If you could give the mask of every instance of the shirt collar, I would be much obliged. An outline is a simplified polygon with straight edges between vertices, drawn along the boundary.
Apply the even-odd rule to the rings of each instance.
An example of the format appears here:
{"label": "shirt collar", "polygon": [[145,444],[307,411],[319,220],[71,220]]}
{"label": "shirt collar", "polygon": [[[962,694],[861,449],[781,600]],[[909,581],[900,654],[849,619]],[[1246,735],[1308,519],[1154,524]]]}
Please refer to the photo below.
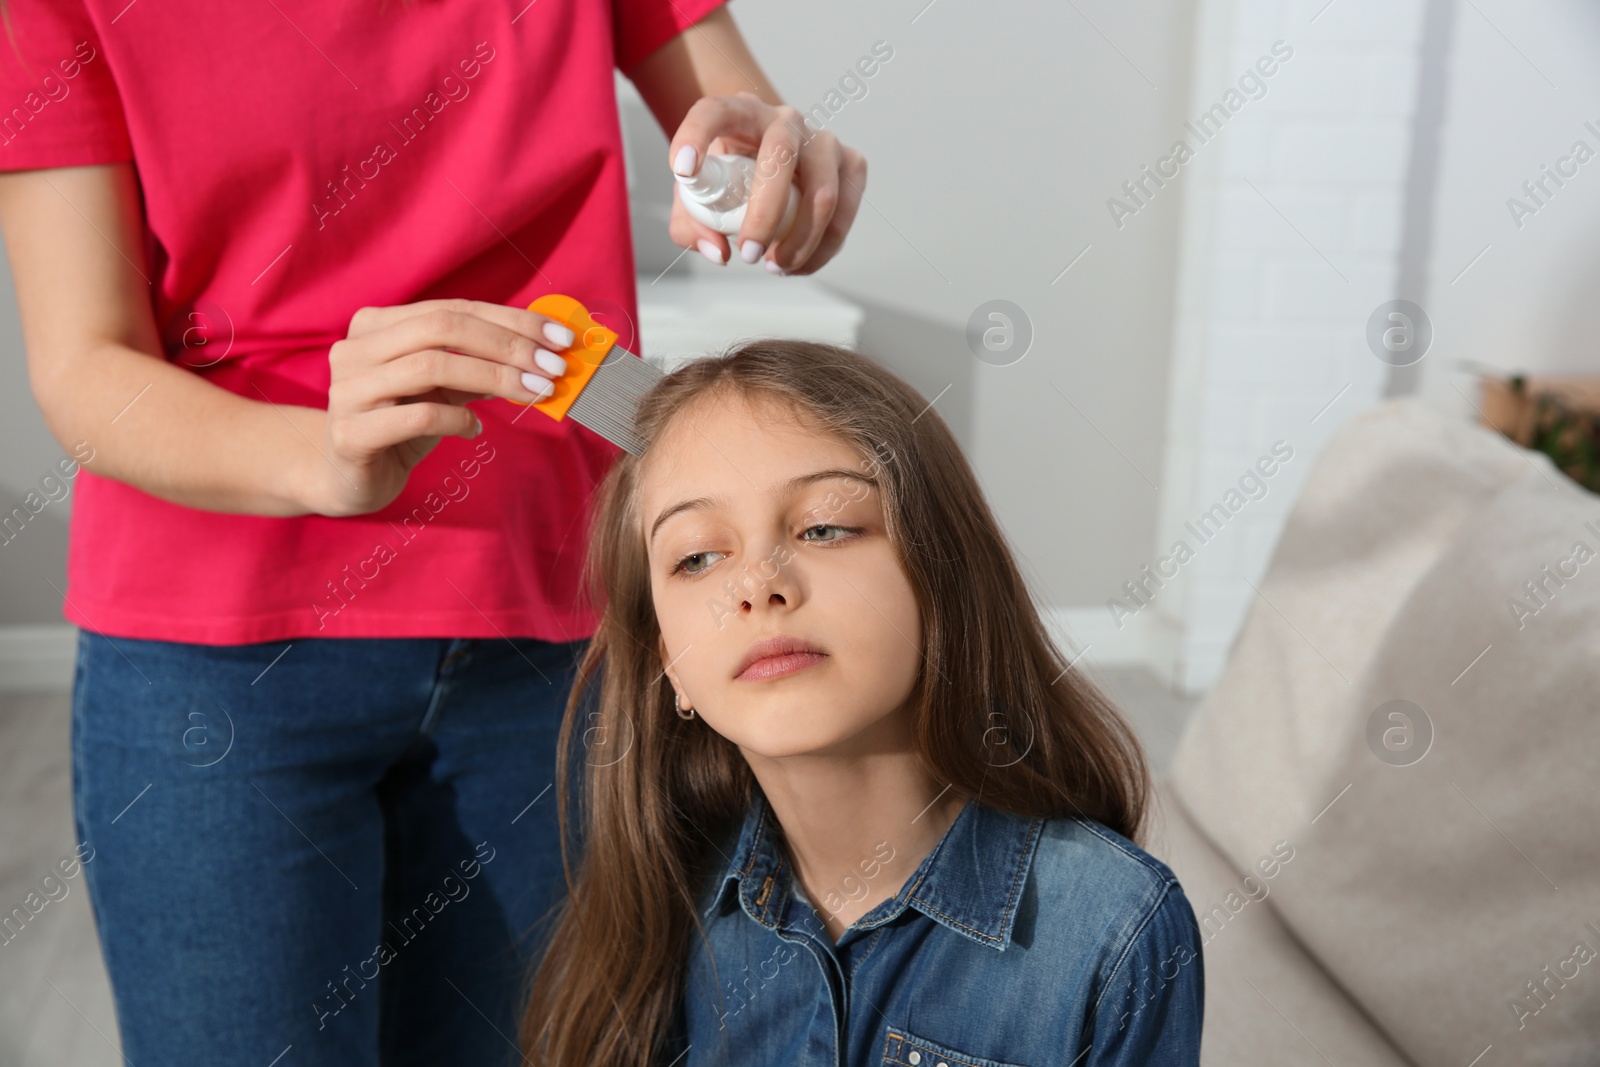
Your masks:
{"label": "shirt collar", "polygon": [[[1010,945],[1017,910],[1042,830],[1043,818],[1014,815],[984,805],[970,798],[948,830],[893,898],[880,903],[854,925],[867,930],[891,921],[909,907],[980,945],[1002,950]],[[734,850],[702,915],[708,923],[730,893],[736,893],[742,910],[750,919],[776,930],[786,913],[791,892],[792,868],[778,840],[776,820],[760,789],[756,786]]]}

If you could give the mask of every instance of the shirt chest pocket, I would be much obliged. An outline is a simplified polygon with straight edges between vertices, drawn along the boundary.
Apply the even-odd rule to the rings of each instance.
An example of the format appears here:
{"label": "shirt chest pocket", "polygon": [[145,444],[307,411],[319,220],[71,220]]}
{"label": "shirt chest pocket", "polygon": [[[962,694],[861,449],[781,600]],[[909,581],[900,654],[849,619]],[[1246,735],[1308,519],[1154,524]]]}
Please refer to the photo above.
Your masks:
{"label": "shirt chest pocket", "polygon": [[882,1060],[883,1067],[1028,1067],[1028,1065],[974,1056],[948,1045],[936,1043],[920,1037],[903,1028],[889,1027]]}

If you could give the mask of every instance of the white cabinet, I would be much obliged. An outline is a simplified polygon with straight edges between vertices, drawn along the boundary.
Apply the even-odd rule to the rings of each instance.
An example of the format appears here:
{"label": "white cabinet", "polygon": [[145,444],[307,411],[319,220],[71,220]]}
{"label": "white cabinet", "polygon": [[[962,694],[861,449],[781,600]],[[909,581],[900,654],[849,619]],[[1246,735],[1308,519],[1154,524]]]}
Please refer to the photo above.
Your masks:
{"label": "white cabinet", "polygon": [[736,262],[720,269],[708,264],[706,273],[697,269],[684,274],[669,274],[657,280],[639,276],[638,293],[642,351],[637,353],[669,371],[691,359],[717,353],[744,340],[769,337],[793,338],[856,347],[864,311],[860,306],[843,299],[808,277],[780,277],[769,274],[760,266]]}

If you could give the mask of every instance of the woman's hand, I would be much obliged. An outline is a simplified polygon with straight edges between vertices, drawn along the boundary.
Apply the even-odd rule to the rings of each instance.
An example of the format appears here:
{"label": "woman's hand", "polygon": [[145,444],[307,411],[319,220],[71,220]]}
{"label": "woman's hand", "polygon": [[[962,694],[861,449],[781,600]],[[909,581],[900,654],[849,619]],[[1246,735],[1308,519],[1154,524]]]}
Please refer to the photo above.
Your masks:
{"label": "woman's hand", "polygon": [[333,344],[329,353],[331,378],[321,451],[325,459],[306,495],[317,513],[332,516],[363,514],[381,509],[400,495],[411,469],[447,434],[473,438],[483,427],[466,402],[500,395],[528,405],[552,394],[551,379],[565,373],[566,361],[555,353],[574,343],[569,328],[526,309],[466,299],[438,299],[391,307],[363,307],[352,316],[346,338]]}
{"label": "woman's hand", "polygon": [[[844,145],[829,131],[814,132],[805,126],[801,112],[789,105],[773,106],[749,91],[734,94],[706,96],[693,103],[669,146],[669,163],[677,173],[695,174],[708,152],[753,155],[757,161],[753,191],[735,246],[746,263],[766,257],[768,269],[790,274],[810,274],[837,254],[859,209],[866,182],[867,163],[861,153]],[[730,258],[729,238],[694,220],[675,193],[669,228],[673,241],[683,247],[698,248],[716,263],[728,263]],[[773,244],[774,233],[787,207],[788,187],[798,179],[800,198],[797,216],[789,232]]]}

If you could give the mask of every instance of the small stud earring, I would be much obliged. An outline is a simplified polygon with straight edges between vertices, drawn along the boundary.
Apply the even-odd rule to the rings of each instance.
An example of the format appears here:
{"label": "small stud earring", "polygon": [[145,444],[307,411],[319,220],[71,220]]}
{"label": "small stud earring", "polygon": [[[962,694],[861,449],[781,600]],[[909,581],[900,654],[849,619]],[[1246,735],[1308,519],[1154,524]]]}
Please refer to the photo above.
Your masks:
{"label": "small stud earring", "polygon": [[695,716],[695,711],[692,707],[687,709],[683,708],[679,695],[674,693],[674,708],[679,718],[686,720],[692,720]]}

